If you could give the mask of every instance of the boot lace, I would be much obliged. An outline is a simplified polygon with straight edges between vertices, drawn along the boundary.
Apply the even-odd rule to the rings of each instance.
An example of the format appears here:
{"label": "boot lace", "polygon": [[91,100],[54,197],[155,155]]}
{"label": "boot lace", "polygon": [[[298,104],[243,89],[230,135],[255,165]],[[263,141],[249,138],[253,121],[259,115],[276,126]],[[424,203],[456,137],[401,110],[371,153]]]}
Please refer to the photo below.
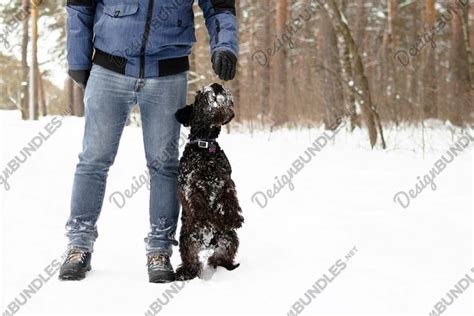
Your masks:
{"label": "boot lace", "polygon": [[155,267],[168,268],[168,267],[170,264],[167,256],[163,254],[158,254],[160,255],[153,255],[148,257],[148,265],[151,266]]}
{"label": "boot lace", "polygon": [[67,262],[76,263],[82,263],[85,257],[86,253],[87,252],[77,249],[73,249],[69,251],[69,252],[66,259]]}

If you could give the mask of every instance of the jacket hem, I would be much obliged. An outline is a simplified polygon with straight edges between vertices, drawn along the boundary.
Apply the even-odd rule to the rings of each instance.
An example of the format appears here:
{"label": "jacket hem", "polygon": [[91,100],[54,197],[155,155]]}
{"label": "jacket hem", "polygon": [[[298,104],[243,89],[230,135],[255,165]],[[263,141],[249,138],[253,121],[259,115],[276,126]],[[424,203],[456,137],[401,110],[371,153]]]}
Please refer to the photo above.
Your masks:
{"label": "jacket hem", "polygon": [[[94,53],[93,63],[101,66],[107,69],[118,73],[124,75],[126,74],[126,66],[128,62],[126,58],[119,56],[113,55],[102,51],[96,48],[95,55]],[[173,75],[187,71],[190,69],[189,60],[189,56],[185,56],[181,57],[158,60],[158,77],[163,77]]]}

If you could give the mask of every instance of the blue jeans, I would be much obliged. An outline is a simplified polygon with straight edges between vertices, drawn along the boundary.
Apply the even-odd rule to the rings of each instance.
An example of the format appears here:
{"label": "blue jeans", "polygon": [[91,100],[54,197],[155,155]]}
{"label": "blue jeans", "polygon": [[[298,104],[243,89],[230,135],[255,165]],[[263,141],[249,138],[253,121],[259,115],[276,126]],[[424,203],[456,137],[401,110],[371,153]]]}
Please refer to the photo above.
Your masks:
{"label": "blue jeans", "polygon": [[98,235],[96,224],[102,208],[108,172],[115,159],[123,129],[133,105],[137,103],[140,108],[147,165],[150,175],[150,200],[149,205],[150,231],[145,239],[147,254],[162,253],[172,254],[172,245],[178,245],[175,236],[179,212],[179,203],[177,195],[178,158],[179,154],[178,146],[180,127],[174,116],[176,110],[185,105],[187,92],[187,72],[170,76],[141,80],[116,73],[97,65],[93,65],[84,96],[85,110],[85,130],[83,140],[83,147],[76,169],[73,186],[70,216],[66,224],[66,235],[69,239],[69,248],[80,248],[91,252]]}

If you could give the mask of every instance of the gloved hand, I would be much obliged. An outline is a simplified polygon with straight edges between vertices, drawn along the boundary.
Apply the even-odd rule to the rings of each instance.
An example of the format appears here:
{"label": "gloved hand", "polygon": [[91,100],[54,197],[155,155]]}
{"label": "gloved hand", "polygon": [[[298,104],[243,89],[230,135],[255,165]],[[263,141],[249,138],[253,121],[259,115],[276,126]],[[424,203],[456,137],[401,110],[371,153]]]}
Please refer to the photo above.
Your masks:
{"label": "gloved hand", "polygon": [[83,89],[85,89],[90,73],[90,70],[68,70],[68,74],[71,78],[77,85]]}
{"label": "gloved hand", "polygon": [[220,79],[226,81],[231,80],[235,77],[237,65],[237,58],[231,51],[225,50],[220,49],[215,51],[211,59],[215,73],[219,76]]}

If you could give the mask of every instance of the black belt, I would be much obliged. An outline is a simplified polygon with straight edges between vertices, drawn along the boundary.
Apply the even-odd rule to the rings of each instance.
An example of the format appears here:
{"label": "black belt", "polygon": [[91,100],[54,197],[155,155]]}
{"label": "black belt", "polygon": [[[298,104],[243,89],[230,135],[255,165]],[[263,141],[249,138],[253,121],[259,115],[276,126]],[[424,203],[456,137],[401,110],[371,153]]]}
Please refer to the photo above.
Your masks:
{"label": "black belt", "polygon": [[[93,63],[94,63],[112,71],[122,74],[125,74],[125,70],[128,60],[123,57],[107,53],[95,48],[95,53],[93,59]],[[189,70],[189,60],[187,56],[182,57],[160,60],[158,62],[159,72],[158,77],[162,77],[177,74]]]}

